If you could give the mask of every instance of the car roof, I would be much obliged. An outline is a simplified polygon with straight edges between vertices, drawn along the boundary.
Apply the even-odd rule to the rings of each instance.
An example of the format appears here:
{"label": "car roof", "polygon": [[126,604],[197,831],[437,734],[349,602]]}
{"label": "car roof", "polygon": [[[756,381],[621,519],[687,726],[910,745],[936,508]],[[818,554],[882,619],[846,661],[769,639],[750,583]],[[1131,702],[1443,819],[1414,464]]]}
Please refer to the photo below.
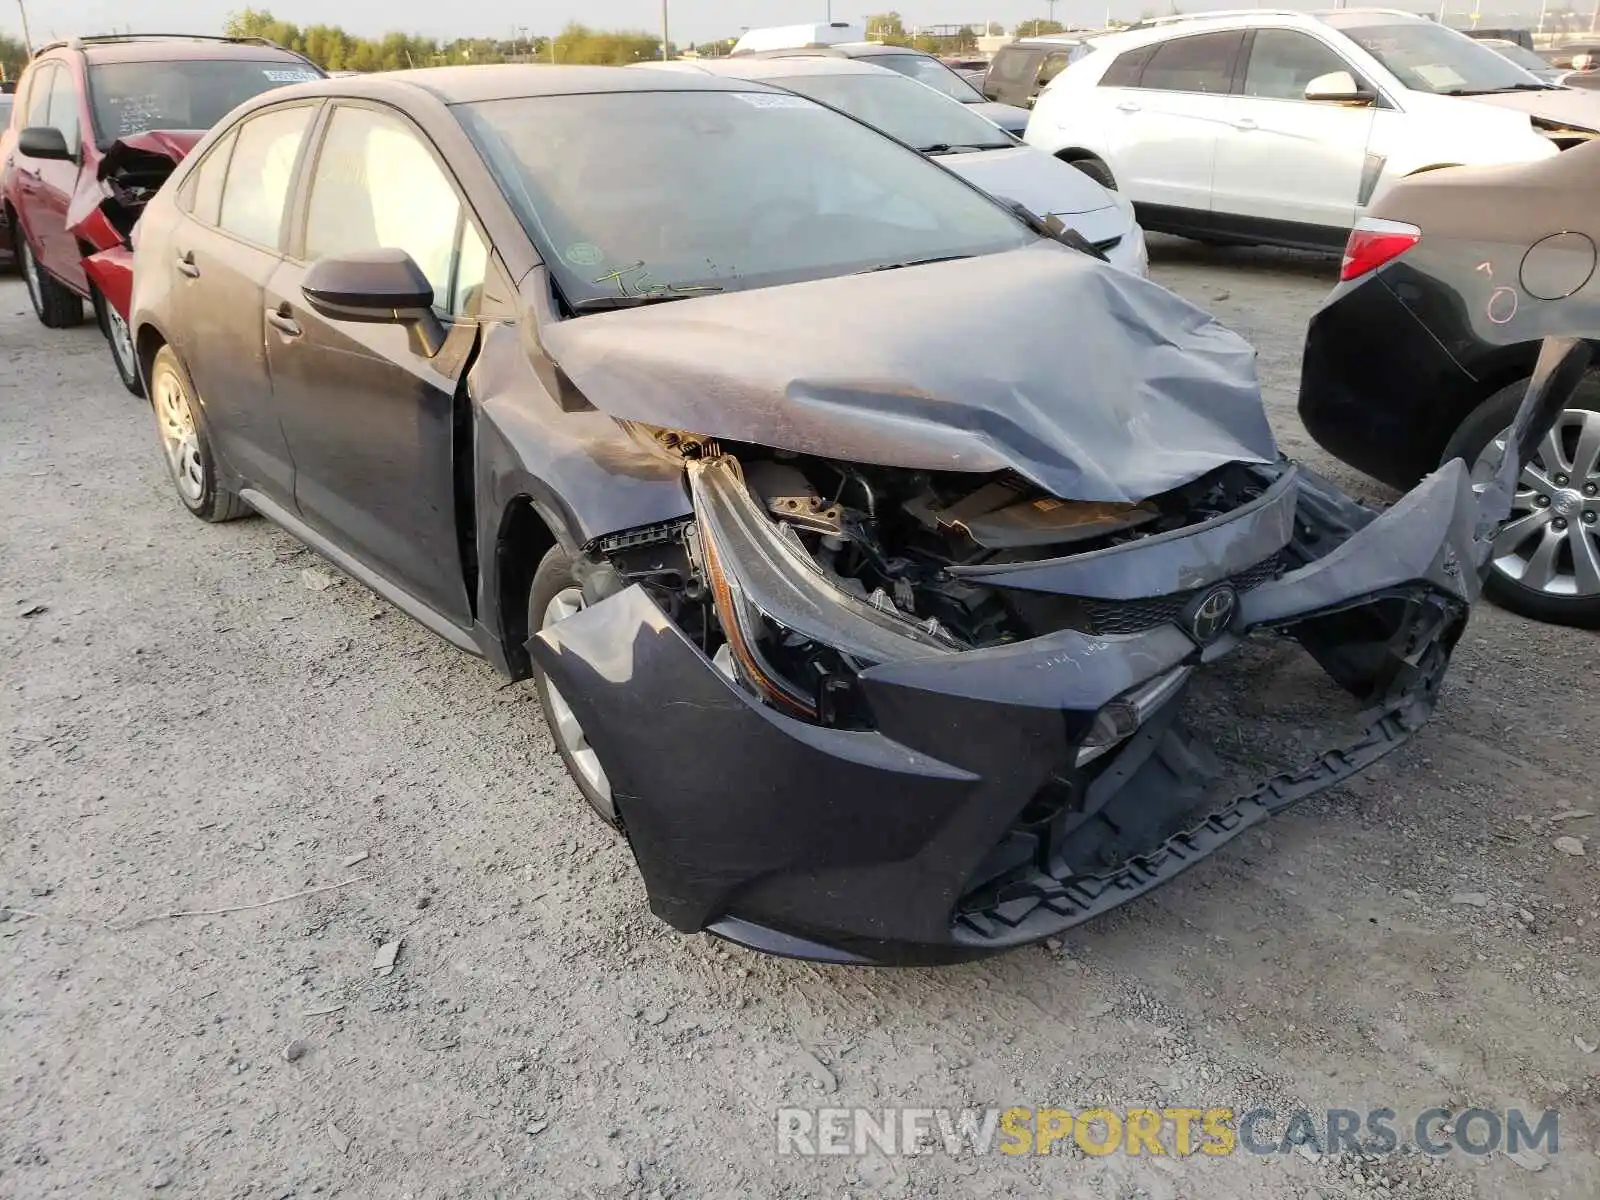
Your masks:
{"label": "car roof", "polygon": [[613,66],[541,65],[500,64],[425,68],[315,81],[267,94],[269,98],[328,95],[398,99],[420,88],[447,105],[506,99],[563,95],[684,91],[732,91],[771,90],[764,85],[687,70],[649,71]]}
{"label": "car roof", "polygon": [[1251,8],[1212,11],[1149,19],[1123,30],[1084,38],[1085,44],[1114,51],[1146,45],[1197,32],[1272,27],[1304,28],[1319,25],[1336,29],[1363,27],[1381,23],[1436,23],[1423,16],[1396,9],[1372,8],[1304,11],[1291,9]]}
{"label": "car roof", "polygon": [[80,52],[90,64],[156,61],[226,60],[271,61],[288,61],[305,64],[308,60],[297,52],[264,40],[193,37],[182,35],[148,35],[121,37],[109,35],[104,37],[72,39],[56,43],[45,49],[64,49]]}
{"label": "car roof", "polygon": [[844,57],[854,59],[893,55],[912,55],[938,61],[936,56],[905,46],[898,46],[872,42],[855,42],[815,46],[785,48],[762,51],[736,56],[742,58],[812,57]]}
{"label": "car roof", "polygon": [[865,61],[829,56],[803,56],[770,58],[742,55],[708,60],[676,60],[667,63],[655,62],[635,64],[656,69],[673,68],[703,72],[708,75],[754,80],[806,76],[833,76],[854,75],[903,77],[892,71]]}

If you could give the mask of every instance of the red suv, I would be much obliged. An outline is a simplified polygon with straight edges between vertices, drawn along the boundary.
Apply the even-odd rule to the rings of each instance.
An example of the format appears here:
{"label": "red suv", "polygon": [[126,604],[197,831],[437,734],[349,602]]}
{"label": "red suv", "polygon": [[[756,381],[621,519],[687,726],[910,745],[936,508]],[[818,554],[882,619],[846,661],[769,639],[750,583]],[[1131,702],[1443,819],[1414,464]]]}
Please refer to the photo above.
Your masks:
{"label": "red suv", "polygon": [[264,40],[159,35],[72,38],[42,47],[20,79],[8,128],[0,138],[0,246],[9,241],[15,251],[35,310],[43,325],[59,328],[82,322],[84,300],[90,301],[124,384],[137,395],[143,392],[126,320],[131,286],[131,232],[141,209],[207,129],[237,105],[269,89],[323,77],[324,73],[305,57]]}

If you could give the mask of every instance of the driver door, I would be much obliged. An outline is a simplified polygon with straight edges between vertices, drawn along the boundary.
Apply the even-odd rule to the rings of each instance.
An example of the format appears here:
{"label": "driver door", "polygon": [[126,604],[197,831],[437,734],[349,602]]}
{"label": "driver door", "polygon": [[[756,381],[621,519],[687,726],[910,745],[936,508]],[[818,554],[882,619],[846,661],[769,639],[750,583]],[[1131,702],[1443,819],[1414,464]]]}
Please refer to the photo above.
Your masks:
{"label": "driver door", "polygon": [[[471,422],[458,420],[456,394],[477,334],[476,318],[488,262],[487,246],[444,166],[420,130],[390,109],[351,102],[333,108],[308,178],[300,250],[280,263],[265,292],[266,347],[274,394],[295,466],[295,500],[306,522],[395,585],[464,631],[473,627],[457,516],[456,465],[459,455],[470,464]],[[300,292],[307,268],[314,260],[382,248],[405,249],[435,287],[435,310],[448,331],[441,349],[430,355],[412,330],[398,325],[343,322],[315,313]]]}

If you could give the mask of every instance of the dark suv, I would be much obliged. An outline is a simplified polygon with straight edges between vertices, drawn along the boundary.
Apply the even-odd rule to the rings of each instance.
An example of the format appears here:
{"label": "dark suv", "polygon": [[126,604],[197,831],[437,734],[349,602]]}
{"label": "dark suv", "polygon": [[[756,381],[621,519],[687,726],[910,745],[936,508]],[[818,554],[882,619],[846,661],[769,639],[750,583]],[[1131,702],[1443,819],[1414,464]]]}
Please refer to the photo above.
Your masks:
{"label": "dark suv", "polygon": [[323,72],[305,57],[263,40],[159,35],[122,35],[70,39],[43,46],[21,77],[9,125],[0,141],[0,219],[17,256],[37,315],[45,326],[60,328],[80,323],[87,299],[108,339],[124,384],[137,393],[142,389],[126,322],[131,284],[130,235],[140,209],[204,132],[237,105],[269,89],[323,77]]}
{"label": "dark suv", "polygon": [[1001,47],[992,61],[981,85],[984,96],[991,101],[1028,109],[1032,108],[1038,94],[1067,66],[1091,50],[1082,39],[1075,37],[1042,36],[1018,40]]}

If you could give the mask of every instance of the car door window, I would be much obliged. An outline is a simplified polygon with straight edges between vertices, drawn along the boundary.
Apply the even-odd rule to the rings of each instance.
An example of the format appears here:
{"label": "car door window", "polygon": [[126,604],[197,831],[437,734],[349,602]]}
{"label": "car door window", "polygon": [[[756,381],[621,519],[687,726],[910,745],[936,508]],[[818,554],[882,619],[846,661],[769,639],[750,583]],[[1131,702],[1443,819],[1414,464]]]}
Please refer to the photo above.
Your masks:
{"label": "car door window", "polygon": [[1354,72],[1348,63],[1321,41],[1300,32],[1278,29],[1263,29],[1256,32],[1244,79],[1244,94],[1255,97],[1303,101],[1307,84],[1322,75],[1339,71]]}
{"label": "car door window", "polygon": [[1242,41],[1243,32],[1221,32],[1178,38],[1161,44],[1142,73],[1139,86],[1146,89],[1217,94],[1230,92],[1235,61]]}
{"label": "car door window", "polygon": [[49,108],[46,123],[60,131],[70,152],[76,156],[80,143],[79,104],[72,71],[58,65],[55,70],[49,94]]}
{"label": "car door window", "polygon": [[1039,70],[1036,82],[1037,86],[1041,89],[1048,85],[1058,74],[1068,66],[1073,59],[1072,51],[1057,51],[1049,54],[1045,59]]}
{"label": "car door window", "polygon": [[185,188],[189,211],[194,218],[204,224],[213,226],[218,225],[224,184],[237,136],[237,131],[231,131],[209,150],[191,178],[191,185]]}
{"label": "car door window", "polygon": [[480,239],[463,218],[463,208],[453,184],[417,132],[405,121],[374,109],[344,105],[333,112],[317,161],[306,220],[305,258],[315,259],[387,248],[404,250],[417,264],[434,288],[435,306],[447,314],[468,315],[463,306],[482,282],[487,257]]}
{"label": "car door window", "polygon": [[48,63],[37,72],[29,85],[25,101],[27,105],[23,127],[43,127],[49,125],[49,112],[52,84],[58,70],[53,63]]}
{"label": "car door window", "polygon": [[219,228],[263,247],[278,248],[288,192],[301,145],[316,109],[310,105],[272,110],[246,120],[238,129],[223,185],[218,222]]}
{"label": "car door window", "polygon": [[1139,86],[1141,75],[1159,46],[1149,45],[1130,50],[1119,55],[1111,62],[1101,77],[1098,86],[1105,87],[1125,87],[1130,88]]}

